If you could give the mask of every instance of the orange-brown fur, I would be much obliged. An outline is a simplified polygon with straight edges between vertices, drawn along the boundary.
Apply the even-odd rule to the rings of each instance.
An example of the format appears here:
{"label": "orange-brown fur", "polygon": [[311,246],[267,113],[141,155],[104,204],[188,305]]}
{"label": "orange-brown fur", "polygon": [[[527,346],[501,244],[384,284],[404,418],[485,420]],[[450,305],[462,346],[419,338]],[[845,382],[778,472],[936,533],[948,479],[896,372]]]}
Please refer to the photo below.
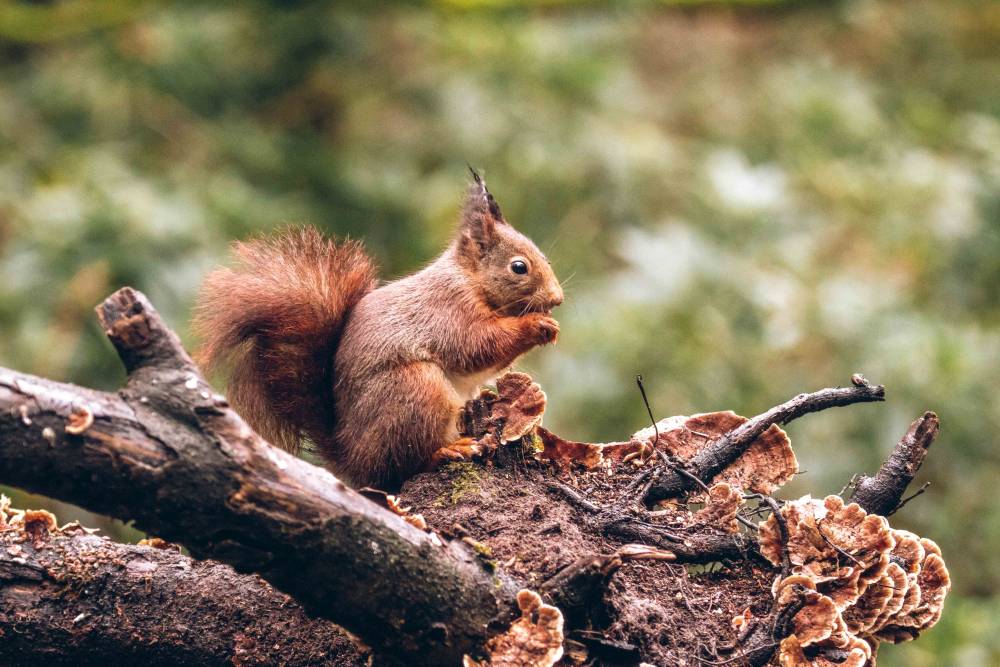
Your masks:
{"label": "orange-brown fur", "polygon": [[305,437],[312,440],[333,431],[334,419],[329,380],[332,359],[349,310],[376,287],[375,267],[357,242],[338,244],[326,239],[313,227],[286,230],[274,237],[233,244],[236,267],[216,269],[206,279],[199,296],[193,327],[203,343],[195,357],[207,370],[229,369],[228,397],[232,405],[261,435],[279,447],[294,451]]}
{"label": "orange-brown fur", "polygon": [[[354,484],[393,486],[428,465],[434,452],[457,439],[457,416],[478,385],[533,347],[556,340],[559,325],[548,313],[563,300],[562,290],[542,252],[506,222],[484,184],[477,175],[468,192],[457,237],[437,259],[421,271],[374,289],[374,267],[357,244],[326,241],[312,228],[286,232],[275,239],[236,244],[240,267],[214,271],[206,280],[194,323],[205,342],[200,357],[209,366],[228,361],[232,368],[228,397],[235,407],[266,439],[291,450],[304,438],[314,443],[335,472]],[[529,271],[521,276],[510,268],[513,259],[526,261]]]}

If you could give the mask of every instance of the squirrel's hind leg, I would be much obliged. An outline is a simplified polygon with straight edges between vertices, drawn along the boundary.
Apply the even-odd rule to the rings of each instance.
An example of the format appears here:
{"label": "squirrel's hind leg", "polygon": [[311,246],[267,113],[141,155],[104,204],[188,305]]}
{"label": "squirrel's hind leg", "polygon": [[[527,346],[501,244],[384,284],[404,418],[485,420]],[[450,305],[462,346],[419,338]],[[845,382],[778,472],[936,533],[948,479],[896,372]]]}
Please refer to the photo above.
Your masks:
{"label": "squirrel's hind leg", "polygon": [[[396,367],[376,375],[354,391],[353,398],[337,405],[338,422],[336,467],[345,471],[348,477],[356,482],[393,488],[410,476],[426,469],[437,451],[453,442],[458,442],[458,418],[464,404],[440,367],[432,362],[415,362],[401,367]],[[458,457],[472,450],[458,449],[451,453]]]}

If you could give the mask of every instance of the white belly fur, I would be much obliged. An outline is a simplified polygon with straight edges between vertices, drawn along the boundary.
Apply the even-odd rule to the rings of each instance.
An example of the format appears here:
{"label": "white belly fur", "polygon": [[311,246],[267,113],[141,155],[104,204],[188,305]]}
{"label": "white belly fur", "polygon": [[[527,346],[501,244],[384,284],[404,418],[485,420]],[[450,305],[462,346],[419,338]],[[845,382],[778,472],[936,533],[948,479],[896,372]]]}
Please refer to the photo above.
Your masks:
{"label": "white belly fur", "polygon": [[447,374],[447,378],[453,387],[457,395],[463,403],[478,396],[480,387],[487,383],[491,383],[504,369],[504,367],[487,369],[479,372],[466,375],[451,374]]}

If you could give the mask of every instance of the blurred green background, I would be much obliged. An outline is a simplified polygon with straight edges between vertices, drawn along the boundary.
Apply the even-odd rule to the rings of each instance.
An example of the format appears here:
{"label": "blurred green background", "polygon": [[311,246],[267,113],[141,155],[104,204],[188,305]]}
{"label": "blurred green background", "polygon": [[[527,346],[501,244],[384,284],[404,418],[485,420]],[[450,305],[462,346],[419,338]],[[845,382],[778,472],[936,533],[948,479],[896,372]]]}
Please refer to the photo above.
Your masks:
{"label": "blurred green background", "polygon": [[[940,542],[955,582],[943,621],[917,642],[882,650],[880,665],[1000,664],[1000,517],[997,499],[1000,381],[1000,4],[984,0],[796,2],[573,2],[461,1],[332,8],[318,3],[68,2],[0,2],[0,365],[89,386],[114,389],[124,376],[91,308],[121,284],[140,288],[183,336],[198,283],[209,268],[225,260],[228,241],[294,221],[365,239],[389,276],[403,275],[430,259],[449,239],[469,162],[483,169],[508,218],[538,241],[568,285],[560,343],[525,360],[550,394],[549,426],[568,437],[600,441],[628,434],[648,421],[632,377],[642,372],[657,416],[730,408],[749,416],[802,391],[845,383],[855,370],[888,387],[889,401],[812,415],[788,428],[804,471],[781,495],[836,493],[855,472],[872,471],[913,418],[930,408],[941,414],[942,433],[919,479],[933,486],[892,521]],[[54,505],[64,521],[82,515],[73,508],[14,491],[17,505]],[[136,530],[84,514],[120,539],[135,539]]]}

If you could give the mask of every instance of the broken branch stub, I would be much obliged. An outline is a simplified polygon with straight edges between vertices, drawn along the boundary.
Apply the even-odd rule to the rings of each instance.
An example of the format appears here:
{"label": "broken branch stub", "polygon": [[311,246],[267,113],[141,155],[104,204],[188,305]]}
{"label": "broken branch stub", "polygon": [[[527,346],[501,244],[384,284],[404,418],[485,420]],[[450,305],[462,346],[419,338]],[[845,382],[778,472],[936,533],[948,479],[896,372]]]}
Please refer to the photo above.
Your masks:
{"label": "broken branch stub", "polygon": [[928,412],[914,421],[886,459],[875,476],[870,477],[862,475],[857,483],[851,499],[869,512],[886,516],[892,513],[900,506],[901,500],[908,486],[921,467],[929,449],[938,435],[940,428],[940,421],[934,412]]}

